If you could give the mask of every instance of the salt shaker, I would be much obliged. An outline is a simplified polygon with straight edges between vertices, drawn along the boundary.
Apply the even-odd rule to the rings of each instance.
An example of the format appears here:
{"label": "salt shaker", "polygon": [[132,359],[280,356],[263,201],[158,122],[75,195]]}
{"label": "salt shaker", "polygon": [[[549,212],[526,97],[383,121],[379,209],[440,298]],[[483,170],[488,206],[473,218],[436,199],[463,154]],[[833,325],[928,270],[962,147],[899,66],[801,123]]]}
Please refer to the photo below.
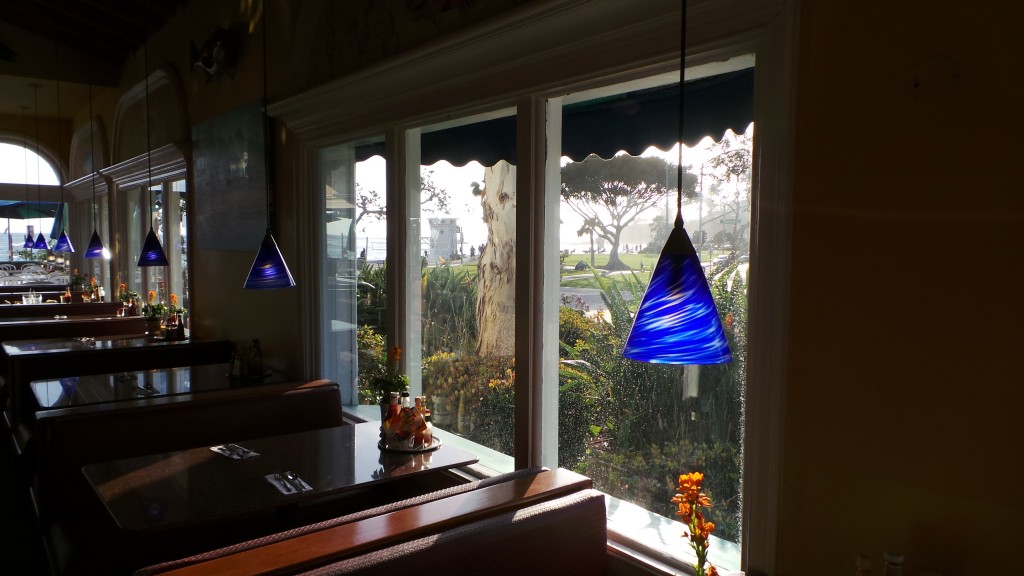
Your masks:
{"label": "salt shaker", "polygon": [[885,552],[884,556],[885,564],[885,569],[884,576],[902,576],[903,572],[903,563],[904,559],[903,555],[897,552]]}

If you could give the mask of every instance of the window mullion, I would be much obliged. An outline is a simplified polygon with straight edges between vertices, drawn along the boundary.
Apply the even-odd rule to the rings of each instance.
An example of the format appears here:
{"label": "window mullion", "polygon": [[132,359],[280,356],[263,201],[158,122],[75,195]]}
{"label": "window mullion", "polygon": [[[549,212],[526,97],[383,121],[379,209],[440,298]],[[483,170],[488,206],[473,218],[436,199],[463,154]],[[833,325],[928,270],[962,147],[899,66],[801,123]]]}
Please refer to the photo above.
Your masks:
{"label": "window mullion", "polygon": [[517,106],[517,146],[516,269],[516,306],[515,459],[517,468],[540,465],[557,468],[557,352],[557,324],[545,319],[558,318],[557,259],[546,253],[545,246],[557,245],[558,226],[557,197],[552,207],[548,190],[550,178],[547,156],[550,106],[541,96],[523,98]]}
{"label": "window mullion", "polygon": [[416,397],[422,393],[422,382],[420,370],[422,353],[421,336],[421,274],[419,254],[420,222],[420,146],[419,129],[393,129],[387,140],[388,174],[386,186],[387,234],[387,252],[400,257],[390,258],[387,272],[388,292],[388,347],[402,346],[401,370],[409,377],[409,392]]}

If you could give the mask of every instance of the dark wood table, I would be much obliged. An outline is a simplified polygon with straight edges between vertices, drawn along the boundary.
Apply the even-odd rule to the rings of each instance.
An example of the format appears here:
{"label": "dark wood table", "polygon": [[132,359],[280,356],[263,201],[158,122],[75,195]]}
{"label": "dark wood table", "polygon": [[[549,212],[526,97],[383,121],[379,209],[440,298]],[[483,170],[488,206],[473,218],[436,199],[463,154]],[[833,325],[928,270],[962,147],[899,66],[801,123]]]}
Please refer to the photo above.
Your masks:
{"label": "dark wood table", "polygon": [[[101,310],[96,309],[97,315],[75,315],[71,316],[58,314],[54,316],[7,318],[0,319],[0,342],[19,340],[33,340],[57,338],[106,337],[130,334],[137,335],[144,335],[147,327],[144,317],[119,317],[112,314],[104,316]],[[19,308],[27,309],[32,306],[23,306]]]}
{"label": "dark wood table", "polygon": [[[205,447],[87,465],[83,468],[84,475],[120,529],[128,531],[144,531],[189,526],[258,514],[271,514],[286,508],[401,478],[429,474],[478,462],[476,455],[443,444],[443,432],[440,447],[434,451],[411,453],[382,451],[378,447],[379,423],[371,422],[249,440],[238,444],[259,454],[236,461]],[[284,493],[266,477],[293,471],[312,490]]]}
{"label": "dark wood table", "polygon": [[[75,338],[55,338],[6,341],[2,344],[3,356],[6,363],[6,392],[9,397],[8,424],[17,436],[19,430],[30,424],[37,408],[28,383],[35,380],[180,366],[189,366],[228,362],[234,349],[233,342],[222,340],[205,340],[156,341],[139,334],[134,335]],[[133,317],[120,320],[135,320]]]}
{"label": "dark wood table", "polygon": [[202,365],[152,369],[59,378],[33,381],[30,386],[39,410],[47,410],[94,404],[154,398],[248,386],[288,382],[288,378],[277,372],[270,372],[268,376],[260,378],[229,378],[229,363]]}
{"label": "dark wood table", "polygon": [[46,302],[29,305],[20,303],[20,295],[12,304],[6,304],[12,298],[0,295],[0,318],[6,319],[29,318],[52,318],[56,316],[65,316],[69,317],[80,316],[94,317],[99,316],[116,316],[118,311],[123,305],[119,302],[96,302],[84,303],[80,301],[68,303],[54,303]]}

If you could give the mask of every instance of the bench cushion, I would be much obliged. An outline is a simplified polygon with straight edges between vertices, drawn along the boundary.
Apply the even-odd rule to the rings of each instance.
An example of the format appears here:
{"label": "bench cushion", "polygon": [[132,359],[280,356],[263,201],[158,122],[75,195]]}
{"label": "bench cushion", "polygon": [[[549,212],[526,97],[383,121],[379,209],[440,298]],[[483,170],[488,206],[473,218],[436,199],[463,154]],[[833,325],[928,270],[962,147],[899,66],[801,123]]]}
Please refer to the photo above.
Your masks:
{"label": "bench cushion", "polygon": [[92,405],[41,412],[36,422],[34,483],[41,517],[46,521],[52,513],[72,508],[73,501],[94,496],[85,482],[80,469],[87,464],[300,431],[344,425],[339,385],[324,379],[310,382],[248,387],[125,402]]}
{"label": "bench cushion", "polygon": [[164,573],[184,567],[282,541],[286,539],[304,535],[375,516],[381,515],[450,496],[536,474],[547,469],[538,467],[519,470],[485,479],[478,480],[364,510],[340,516],[324,521],[310,524],[192,556],[146,567],[135,572],[135,576],[151,576]]}
{"label": "bench cushion", "polygon": [[418,576],[458,574],[462,576],[510,576],[550,574],[555,575],[571,574],[577,576],[604,575],[607,568],[607,544],[605,499],[602,493],[590,489],[486,519],[462,525],[449,530],[340,561],[299,574],[303,576],[373,576],[411,571]]}

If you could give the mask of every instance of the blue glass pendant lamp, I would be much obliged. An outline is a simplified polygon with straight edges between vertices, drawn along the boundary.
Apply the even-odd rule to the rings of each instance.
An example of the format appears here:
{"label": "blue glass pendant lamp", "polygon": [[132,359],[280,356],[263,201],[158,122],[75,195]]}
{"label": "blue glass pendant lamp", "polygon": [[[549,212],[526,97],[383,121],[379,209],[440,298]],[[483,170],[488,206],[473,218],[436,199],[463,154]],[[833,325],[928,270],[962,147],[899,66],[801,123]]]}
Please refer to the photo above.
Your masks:
{"label": "blue glass pendant lamp", "polygon": [[296,285],[273,236],[270,224],[272,219],[270,198],[271,194],[270,183],[272,179],[271,170],[272,158],[270,146],[270,133],[271,127],[269,118],[266,114],[267,90],[266,57],[267,33],[265,4],[264,3],[263,24],[264,88],[264,145],[267,218],[268,222],[264,238],[246,279],[243,285],[243,289],[272,289],[293,287]]}
{"label": "blue glass pendant lamp", "polygon": [[34,243],[33,248],[37,250],[48,250],[49,248],[48,244],[42,232],[40,232],[37,237]]}
{"label": "blue glass pendant lamp", "polygon": [[270,229],[268,228],[244,285],[244,289],[265,289],[286,288],[295,286],[295,282],[286,264]]}
{"label": "blue glass pendant lamp", "polygon": [[157,266],[168,266],[168,261],[160,243],[152,227],[151,227],[143,245],[137,265],[140,267]]}
{"label": "blue glass pendant lamp", "polygon": [[697,254],[683,225],[681,216],[677,216],[674,227],[656,265],[649,285],[642,300],[624,349],[623,355],[631,359],[654,363],[687,364],[713,364],[729,362],[732,358],[720,319]]}
{"label": "blue glass pendant lamp", "polygon": [[53,249],[56,252],[66,252],[73,253],[74,249],[68,236],[65,230],[62,230],[60,235]]}
{"label": "blue glass pendant lamp", "polygon": [[683,139],[685,47],[686,43],[686,2],[683,6],[680,66],[679,115],[679,159],[677,169],[677,213],[673,229],[652,274],[651,281],[642,299],[622,354],[627,358],[653,363],[682,364],[717,364],[731,361],[731,354],[718,313],[697,254],[684,227],[681,213],[683,173],[682,155]]}
{"label": "blue glass pendant lamp", "polygon": [[26,234],[25,239],[23,246],[24,249],[34,249],[35,242],[31,236],[31,235]]}
{"label": "blue glass pendant lamp", "polygon": [[103,256],[104,245],[103,244],[97,230],[94,229],[92,237],[84,255],[85,258],[99,258]]}
{"label": "blue glass pendant lamp", "polygon": [[[165,266],[169,264],[163,249],[151,224],[149,232],[144,242],[137,264],[140,267]],[[147,145],[147,168],[148,172],[147,189],[150,195],[150,206],[152,206],[152,191],[151,150],[149,120],[149,108],[148,55],[148,46],[144,50],[144,73],[146,77],[146,93],[145,97]]]}

